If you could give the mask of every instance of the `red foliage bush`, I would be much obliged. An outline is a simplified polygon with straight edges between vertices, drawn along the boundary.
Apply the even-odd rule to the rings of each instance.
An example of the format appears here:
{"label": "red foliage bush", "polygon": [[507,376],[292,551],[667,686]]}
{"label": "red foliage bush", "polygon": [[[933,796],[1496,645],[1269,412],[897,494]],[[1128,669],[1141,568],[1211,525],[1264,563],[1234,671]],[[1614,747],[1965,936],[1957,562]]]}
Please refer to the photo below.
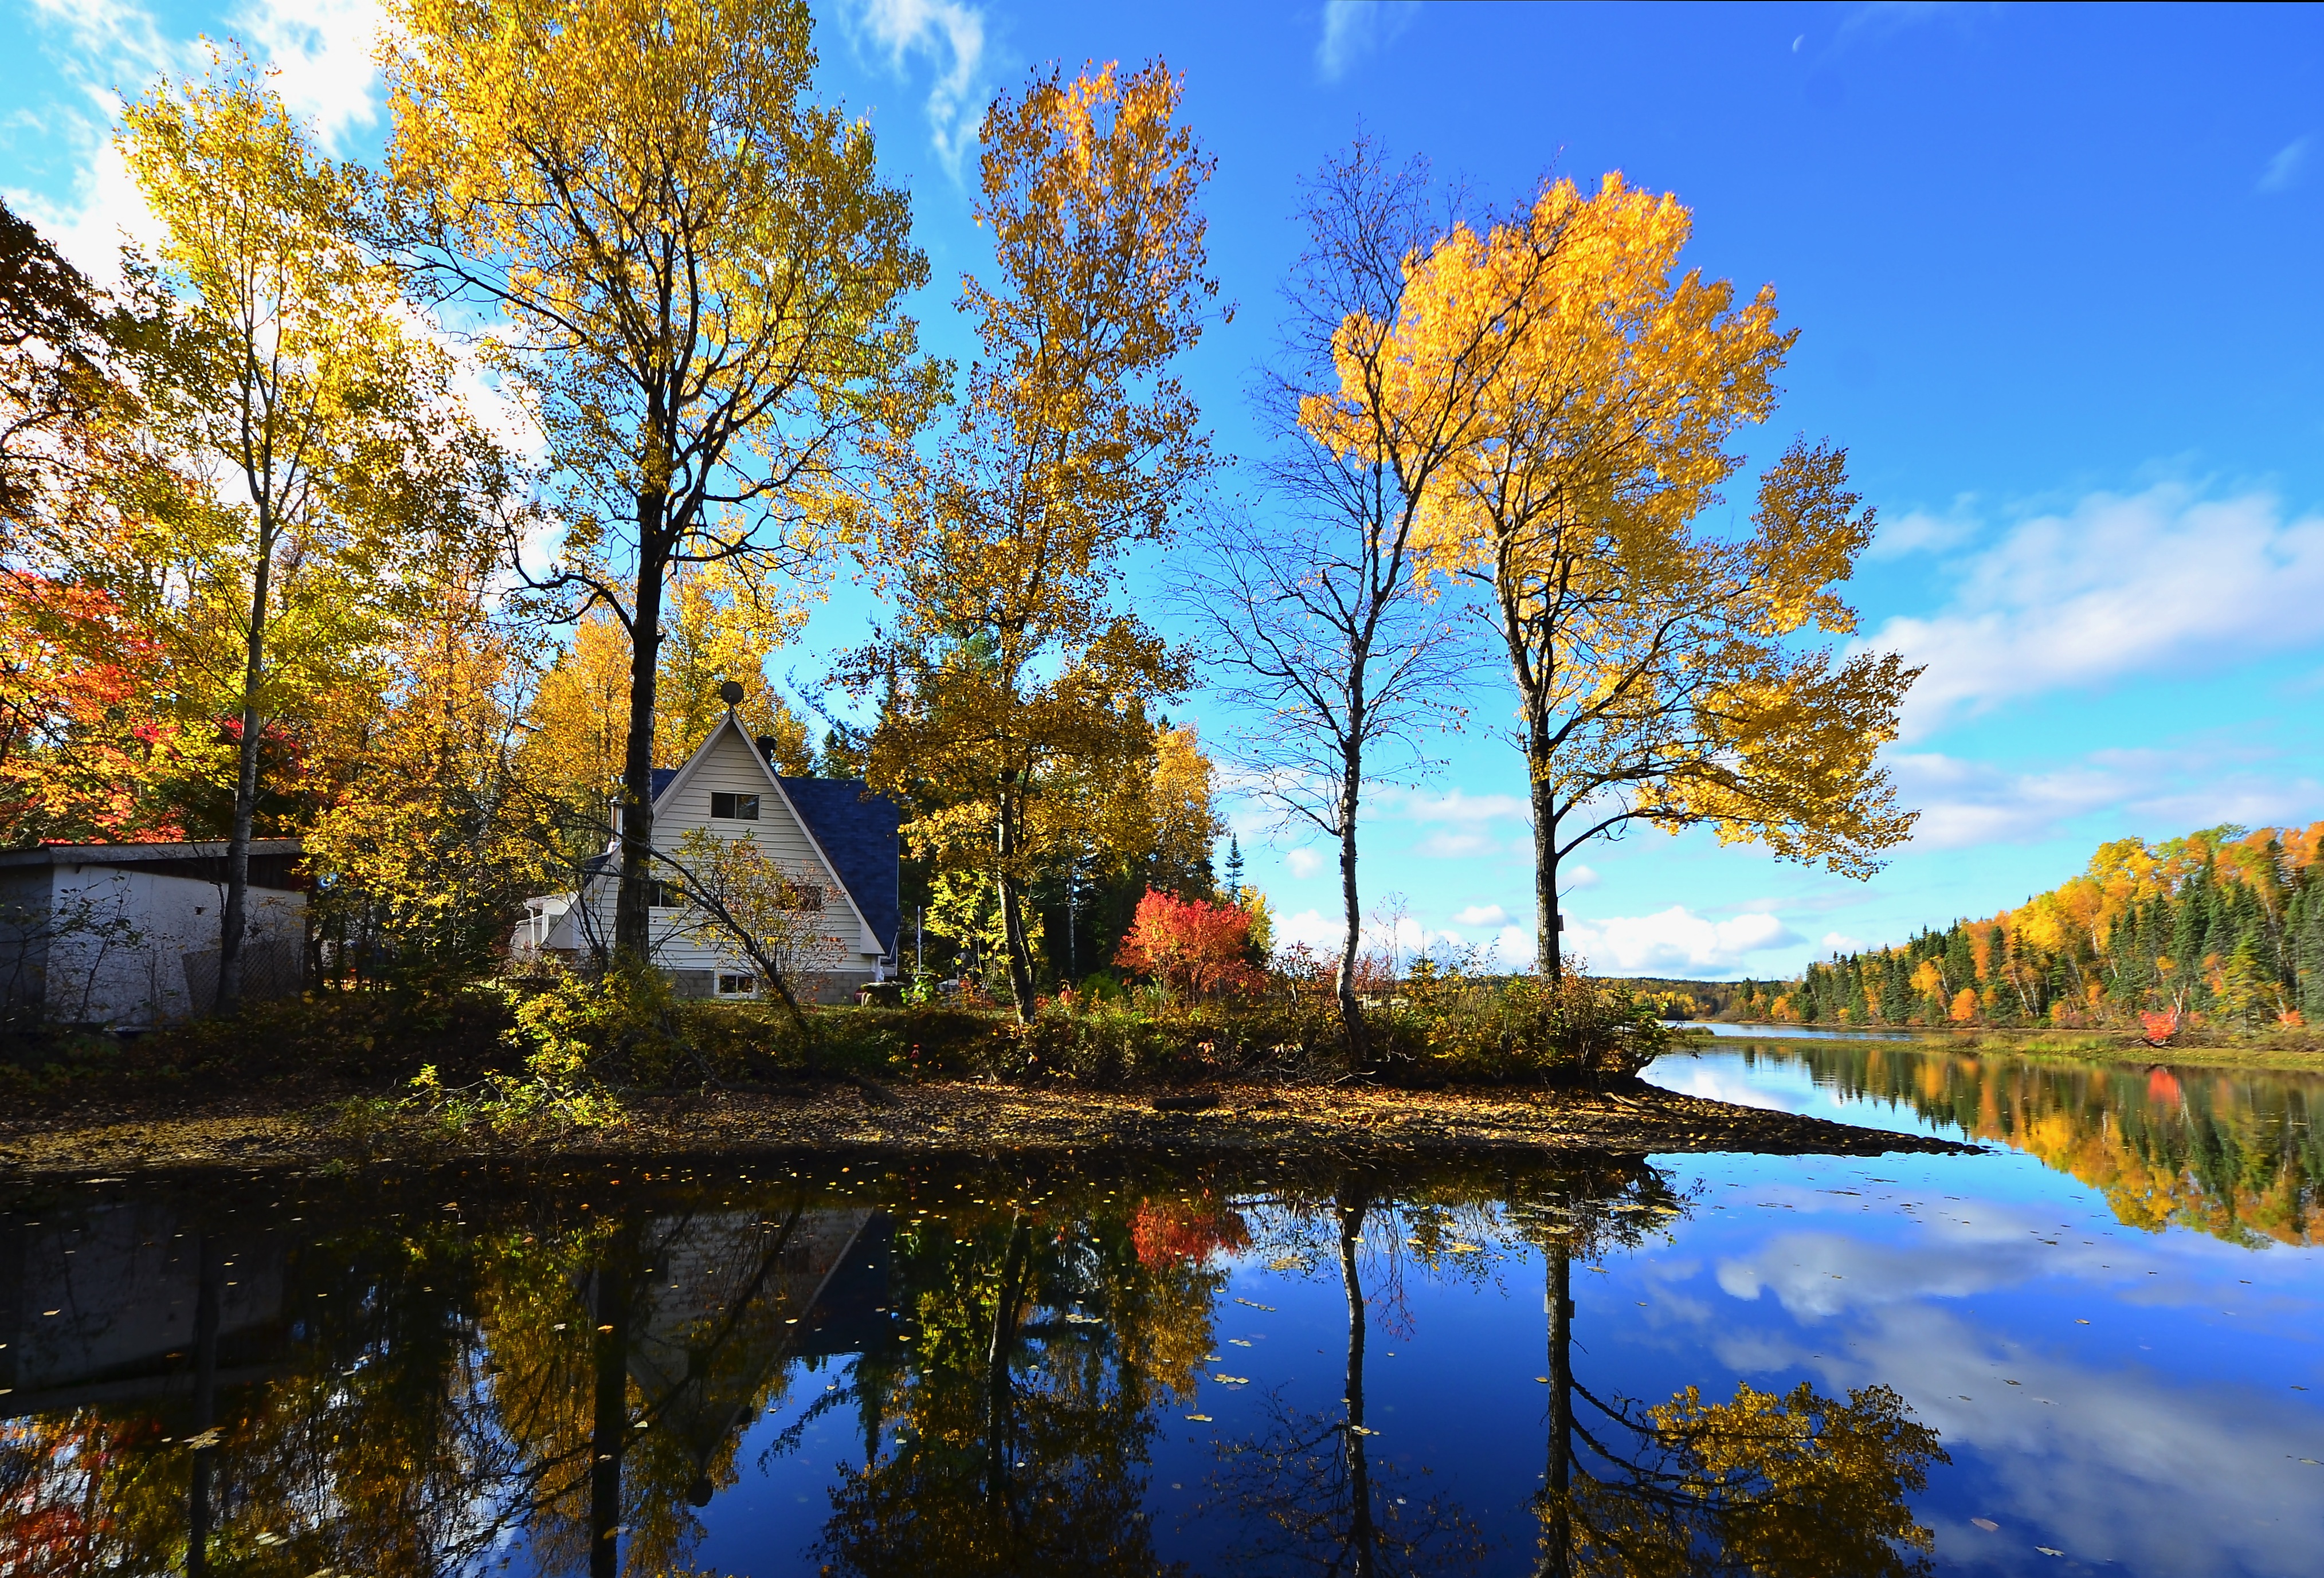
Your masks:
{"label": "red foliage bush", "polygon": [[1187,999],[1257,986],[1263,977],[1249,964],[1250,915],[1237,906],[1182,900],[1149,889],[1142,897],[1115,959],[1121,967],[1153,977],[1174,994]]}

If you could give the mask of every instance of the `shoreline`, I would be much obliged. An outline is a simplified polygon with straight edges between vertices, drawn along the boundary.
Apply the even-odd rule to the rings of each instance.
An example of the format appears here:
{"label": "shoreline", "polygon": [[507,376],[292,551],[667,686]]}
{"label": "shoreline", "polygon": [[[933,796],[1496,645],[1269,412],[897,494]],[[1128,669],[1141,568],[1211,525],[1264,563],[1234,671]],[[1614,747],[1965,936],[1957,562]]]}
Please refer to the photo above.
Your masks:
{"label": "shoreline", "polygon": [[[1723,1047],[1778,1042],[1788,1049],[1819,1046],[1902,1047],[1918,1050],[1941,1050],[1959,1056],[1993,1055],[2144,1069],[2156,1065],[2324,1073],[2324,1044],[2311,1046],[2183,1043],[2153,1048],[2138,1041],[2107,1039],[2104,1032],[2047,1030],[1952,1032],[1920,1027],[1847,1027],[1837,1034],[1821,1026],[1736,1024],[1749,1034],[1710,1034],[1673,1046],[1673,1052],[1717,1050]],[[1676,1026],[1682,1032],[1711,1022]]]}
{"label": "shoreline", "polygon": [[1766,1154],[1978,1153],[1988,1148],[1711,1100],[1641,1084],[1618,1090],[1411,1089],[1222,1083],[1203,1092],[1212,1104],[1188,1112],[1186,1094],[934,1081],[893,1087],[882,1098],[845,1084],[777,1091],[715,1091],[629,1098],[627,1122],[617,1127],[520,1136],[480,1129],[451,1133],[426,1116],[351,1119],[346,1098],[358,1090],[257,1093],[169,1110],[63,1113],[0,1122],[0,1184],[219,1175],[268,1170],[359,1168],[544,1160],[682,1161],[807,1151],[959,1157],[1004,1151],[1153,1151],[1286,1154],[1301,1152],[1634,1154],[1744,1151]]}

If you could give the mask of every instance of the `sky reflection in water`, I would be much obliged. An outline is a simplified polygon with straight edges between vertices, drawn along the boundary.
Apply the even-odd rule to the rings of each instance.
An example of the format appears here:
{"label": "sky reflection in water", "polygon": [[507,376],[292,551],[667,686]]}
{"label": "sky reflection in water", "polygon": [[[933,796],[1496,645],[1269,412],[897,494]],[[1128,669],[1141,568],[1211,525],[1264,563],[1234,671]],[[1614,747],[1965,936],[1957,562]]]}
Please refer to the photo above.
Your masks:
{"label": "sky reflection in water", "polygon": [[[0,1221],[0,1568],[13,1572],[511,1572],[932,1573],[1379,1570],[1660,1572],[1788,1549],[1769,1572],[2310,1573],[2324,1532],[2324,1269],[2310,1106],[2324,1080],[2244,1072],[2099,1070],[1829,1042],[1803,1051],[1740,1046],[1665,1060],[1649,1077],[1691,1091],[1993,1143],[1978,1157],[1616,1159],[1584,1167],[1495,1162],[879,1169],[854,1159],[691,1171],[404,1179],[390,1187],[262,1178],[188,1197],[114,1184],[23,1197]],[[1568,1344],[1554,1342],[1559,1281],[1573,1300]],[[1572,1408],[1569,1454],[1556,1452],[1558,1397]],[[1750,1471],[1701,1496],[1715,1468]]]}

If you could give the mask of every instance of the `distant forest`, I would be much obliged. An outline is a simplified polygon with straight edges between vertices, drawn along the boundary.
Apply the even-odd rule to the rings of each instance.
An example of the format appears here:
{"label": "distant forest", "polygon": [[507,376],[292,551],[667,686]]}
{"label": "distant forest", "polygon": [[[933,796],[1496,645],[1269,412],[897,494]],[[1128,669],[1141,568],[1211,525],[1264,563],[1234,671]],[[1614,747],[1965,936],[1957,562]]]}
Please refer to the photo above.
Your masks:
{"label": "distant forest", "polygon": [[[2153,845],[2130,838],[2101,845],[2082,876],[1989,918],[1923,931],[1906,943],[1812,965],[1798,982],[1743,982],[1722,990],[1709,1016],[1816,1024],[2113,1027],[2159,1024],[2236,1028],[2324,1023],[2324,821],[2301,829],[2212,828]],[[1686,983],[1701,1000],[1706,984]]]}

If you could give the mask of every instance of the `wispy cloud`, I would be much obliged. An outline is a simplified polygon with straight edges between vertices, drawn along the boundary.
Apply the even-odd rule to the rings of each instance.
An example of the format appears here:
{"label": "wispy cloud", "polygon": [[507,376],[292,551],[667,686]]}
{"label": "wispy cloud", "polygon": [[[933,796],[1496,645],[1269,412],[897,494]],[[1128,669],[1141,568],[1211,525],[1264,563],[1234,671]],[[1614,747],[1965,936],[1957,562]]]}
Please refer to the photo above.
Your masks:
{"label": "wispy cloud", "polygon": [[1313,878],[1323,869],[1324,857],[1321,851],[1309,848],[1299,848],[1289,850],[1285,857],[1286,866],[1294,877],[1301,879]]}
{"label": "wispy cloud", "polygon": [[2274,194],[2289,190],[2299,184],[2304,173],[2314,140],[2313,135],[2301,135],[2276,152],[2268,162],[2256,183],[2256,189],[2263,194]]}
{"label": "wispy cloud", "polygon": [[857,0],[841,10],[844,25],[886,53],[890,69],[902,77],[911,57],[925,57],[933,75],[926,106],[932,144],[949,174],[959,179],[965,154],[977,139],[985,100],[982,76],[988,27],[983,11],[957,0]]}
{"label": "wispy cloud", "polygon": [[2324,604],[2324,515],[2291,518],[2276,498],[2258,491],[2212,500],[2181,484],[2168,482],[2135,496],[2093,492],[2065,511],[2023,521],[1957,567],[1960,586],[1950,607],[1932,616],[1891,618],[1868,642],[1928,666],[1905,703],[1906,735],[1923,735],[1960,714],[1978,712],[2016,697],[2102,683],[2133,673],[2187,669],[2320,644],[2314,610]]}
{"label": "wispy cloud", "polygon": [[1377,51],[1403,32],[1416,18],[1420,9],[1416,0],[1327,0],[1323,10],[1323,30],[1316,50],[1317,70],[1325,81],[1337,82],[1361,59]]}
{"label": "wispy cloud", "polygon": [[1462,925],[1499,927],[1509,923],[1510,918],[1505,908],[1498,904],[1471,905],[1459,912],[1454,917],[1456,922]]}

